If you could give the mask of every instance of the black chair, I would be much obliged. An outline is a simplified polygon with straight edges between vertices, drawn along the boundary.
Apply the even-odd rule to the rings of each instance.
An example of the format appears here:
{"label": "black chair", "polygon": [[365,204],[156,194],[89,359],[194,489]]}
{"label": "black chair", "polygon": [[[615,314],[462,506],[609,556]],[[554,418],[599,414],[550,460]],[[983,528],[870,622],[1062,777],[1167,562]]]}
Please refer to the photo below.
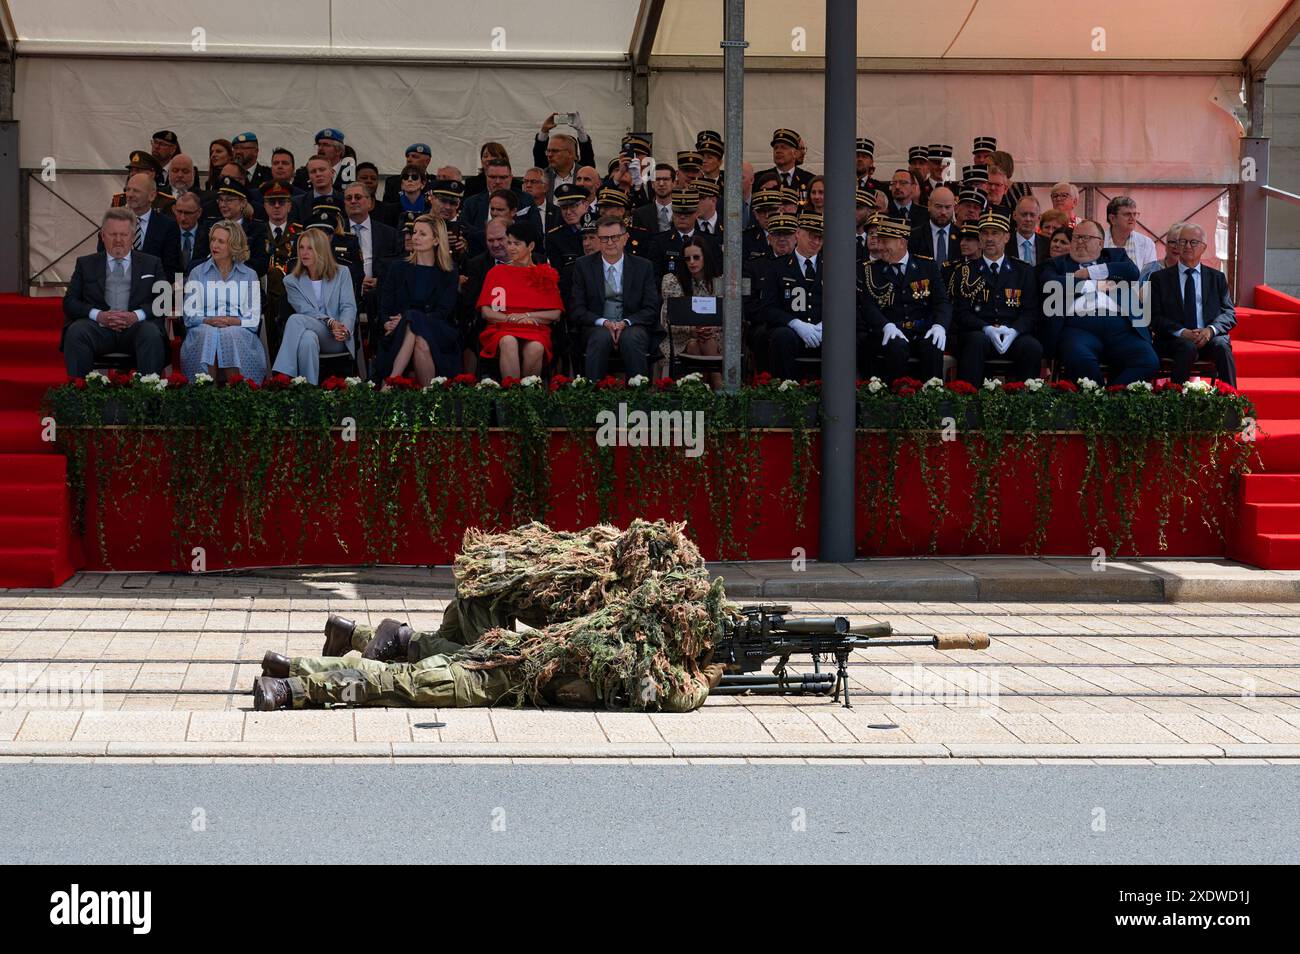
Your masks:
{"label": "black chair", "polygon": [[[669,346],[668,376],[677,379],[691,372],[720,373],[723,367],[723,355],[695,355],[677,352],[672,332],[674,328],[707,327],[722,328],[721,298],[710,298],[714,303],[714,311],[707,313],[695,312],[693,299],[684,296],[666,299],[666,317],[668,328],[667,338]],[[744,374],[742,355],[742,379]]]}

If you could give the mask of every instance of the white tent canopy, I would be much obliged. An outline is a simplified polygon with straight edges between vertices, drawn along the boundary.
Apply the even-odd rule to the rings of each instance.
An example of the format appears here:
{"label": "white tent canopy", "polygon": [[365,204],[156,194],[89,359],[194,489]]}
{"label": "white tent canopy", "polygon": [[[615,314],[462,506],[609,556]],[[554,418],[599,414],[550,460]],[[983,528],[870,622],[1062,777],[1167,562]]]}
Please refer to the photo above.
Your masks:
{"label": "white tent canopy", "polygon": [[[529,7],[512,0],[315,0],[191,2],[0,0],[3,28],[18,52],[14,109],[21,124],[21,164],[27,168],[119,170],[155,129],[172,128],[203,169],[209,140],[255,130],[266,153],[283,144],[304,158],[319,127],[341,127],[361,158],[395,172],[409,142],[430,142],[437,160],[473,172],[483,140],[500,140],[523,168],[542,117],[553,111],[581,111],[601,166],[633,123],[634,74],[648,70],[647,126],[664,158],[692,145],[697,129],[724,129],[721,68],[722,0],[557,0]],[[1015,157],[1020,180],[1225,185],[1238,179],[1242,79],[1270,62],[1297,34],[1300,0],[1185,0],[1181,3],[1098,0],[1063,11],[1037,0],[928,0],[920,18],[914,5],[859,0],[858,129],[877,143],[877,166],[887,173],[904,161],[909,144],[952,143],[962,163],[974,135],[995,135]],[[744,157],[759,167],[771,165],[770,132],[779,125],[798,129],[808,142],[807,167],[822,169],[824,0],[748,0]],[[33,271],[64,252],[87,225],[47,190],[32,185],[29,234]],[[75,206],[94,210],[120,185],[116,175],[62,177],[46,186]],[[67,255],[45,277],[59,278],[71,269]]]}

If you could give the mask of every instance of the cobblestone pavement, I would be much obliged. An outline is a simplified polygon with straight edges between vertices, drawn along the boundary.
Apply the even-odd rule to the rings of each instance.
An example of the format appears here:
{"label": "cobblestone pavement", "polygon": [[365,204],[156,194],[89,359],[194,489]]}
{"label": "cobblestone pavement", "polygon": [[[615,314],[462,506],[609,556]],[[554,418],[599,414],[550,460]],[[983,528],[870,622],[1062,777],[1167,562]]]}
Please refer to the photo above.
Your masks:
{"label": "cobblestone pavement", "polygon": [[[352,710],[252,713],[248,691],[266,649],[294,655],[319,653],[325,614],[335,612],[375,624],[386,615],[405,619],[418,628],[437,626],[444,603],[424,570],[416,587],[399,571],[345,569],[218,576],[80,574],[58,591],[0,591],[0,759],[476,759],[735,759],[1050,760],[1082,759],[1255,761],[1300,759],[1300,603],[904,602],[794,601],[794,611],[891,622],[900,637],[981,630],[994,639],[989,651],[940,653],[921,647],[858,652],[849,664],[854,707],[846,710],[826,697],[717,696],[697,713],[679,715],[547,710]],[[92,690],[73,699],[67,690],[78,685]]]}

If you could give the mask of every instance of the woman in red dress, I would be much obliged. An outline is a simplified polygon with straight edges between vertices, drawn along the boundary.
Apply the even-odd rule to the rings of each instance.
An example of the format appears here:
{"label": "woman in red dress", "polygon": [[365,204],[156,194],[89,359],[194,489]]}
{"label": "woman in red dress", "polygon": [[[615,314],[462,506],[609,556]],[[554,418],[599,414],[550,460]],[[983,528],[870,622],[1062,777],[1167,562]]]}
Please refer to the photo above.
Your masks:
{"label": "woman in red dress", "polygon": [[543,365],[552,355],[550,324],[561,318],[563,307],[558,288],[558,272],[548,264],[534,264],[532,256],[537,240],[535,232],[529,224],[515,222],[507,228],[506,245],[508,264],[493,266],[486,275],[477,305],[488,326],[480,333],[481,357],[488,358],[499,356],[500,376],[519,378],[540,374]]}

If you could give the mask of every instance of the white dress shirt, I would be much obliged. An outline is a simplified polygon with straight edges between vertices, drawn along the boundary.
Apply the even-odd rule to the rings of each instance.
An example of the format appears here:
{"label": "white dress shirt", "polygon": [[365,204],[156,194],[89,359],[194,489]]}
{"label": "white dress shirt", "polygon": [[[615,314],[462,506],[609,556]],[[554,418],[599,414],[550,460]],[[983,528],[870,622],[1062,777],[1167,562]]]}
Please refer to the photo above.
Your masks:
{"label": "white dress shirt", "polygon": [[373,232],[370,217],[368,216],[362,222],[350,223],[353,233],[357,236],[363,259],[363,271],[365,278],[373,277],[373,257],[372,246]]}
{"label": "white dress shirt", "polygon": [[[1137,266],[1140,270],[1146,265],[1158,259],[1157,251],[1153,240],[1135,229],[1129,235],[1123,248],[1129,257]],[[1110,229],[1105,229],[1103,247],[1121,247],[1115,245]]]}
{"label": "white dress shirt", "polygon": [[[131,256],[129,251],[126,256],[121,260],[124,272],[129,281],[131,274]],[[105,251],[106,259],[106,277],[112,270],[115,259]],[[102,310],[97,308],[92,308],[89,313],[90,320],[97,322],[98,316]],[[147,318],[143,309],[137,309],[133,312],[136,316],[138,321],[143,321]]]}

